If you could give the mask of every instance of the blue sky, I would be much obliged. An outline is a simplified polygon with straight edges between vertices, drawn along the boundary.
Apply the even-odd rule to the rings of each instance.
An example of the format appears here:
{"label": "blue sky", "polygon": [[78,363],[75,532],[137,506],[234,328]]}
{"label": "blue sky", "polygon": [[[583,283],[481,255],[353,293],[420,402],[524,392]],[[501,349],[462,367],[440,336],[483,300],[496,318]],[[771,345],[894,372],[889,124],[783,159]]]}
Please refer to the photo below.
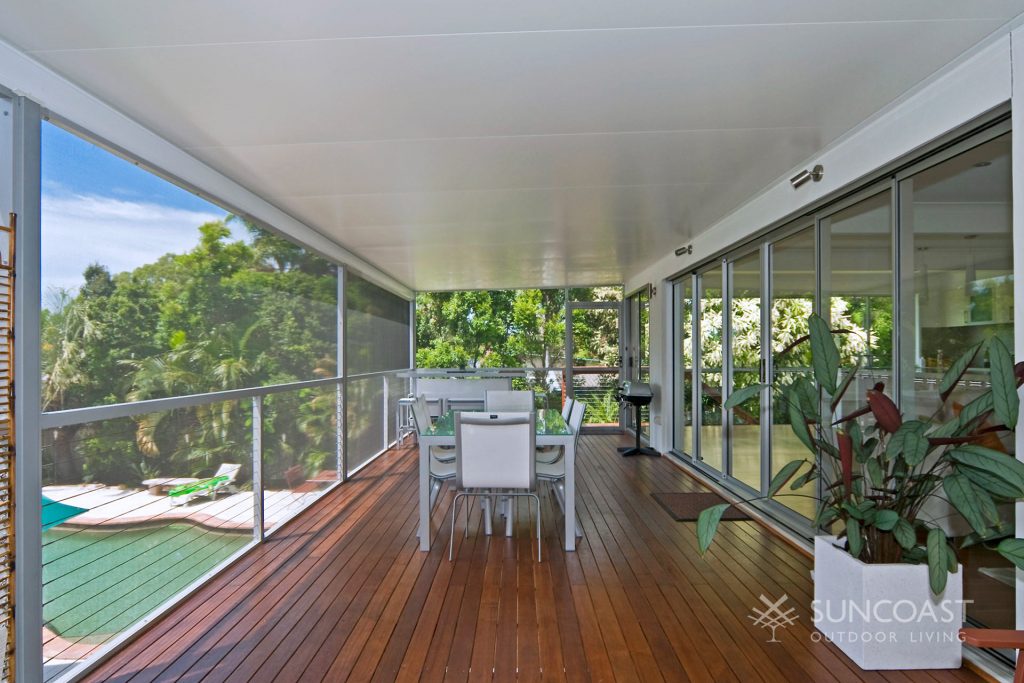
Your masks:
{"label": "blue sky", "polygon": [[[42,133],[42,266],[44,304],[50,291],[59,288],[74,289],[81,285],[84,268],[94,262],[105,265],[114,273],[129,270],[158,258],[168,252],[181,253],[192,248],[198,241],[197,227],[206,221],[224,218],[226,211],[52,124],[44,123]],[[236,238],[244,238],[244,229],[235,228]]]}

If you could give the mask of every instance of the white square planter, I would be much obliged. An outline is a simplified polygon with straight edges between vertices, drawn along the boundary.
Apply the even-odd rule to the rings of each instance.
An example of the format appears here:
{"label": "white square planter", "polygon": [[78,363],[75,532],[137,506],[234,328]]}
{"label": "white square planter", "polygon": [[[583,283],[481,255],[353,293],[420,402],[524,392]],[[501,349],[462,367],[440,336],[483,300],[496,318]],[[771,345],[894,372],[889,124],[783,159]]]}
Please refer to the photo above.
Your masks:
{"label": "white square planter", "polygon": [[950,575],[944,593],[935,597],[930,592],[927,565],[891,564],[865,564],[837,546],[835,536],[817,536],[815,542],[814,601],[812,606],[815,625],[825,639],[831,641],[862,669],[928,669],[959,668],[961,664],[961,643],[957,635],[963,620],[963,568]]}

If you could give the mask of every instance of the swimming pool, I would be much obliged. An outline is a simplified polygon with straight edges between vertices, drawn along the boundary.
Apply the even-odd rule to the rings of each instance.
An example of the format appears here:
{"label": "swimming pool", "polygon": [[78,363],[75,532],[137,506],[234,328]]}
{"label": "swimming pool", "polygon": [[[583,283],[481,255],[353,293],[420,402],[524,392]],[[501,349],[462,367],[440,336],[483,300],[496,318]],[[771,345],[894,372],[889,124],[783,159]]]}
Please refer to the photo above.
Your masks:
{"label": "swimming pool", "polygon": [[223,533],[184,523],[176,523],[154,528],[106,530],[56,528],[43,532],[43,619],[46,627],[63,638],[84,643],[99,644],[129,628],[160,605],[252,540],[252,533]]}

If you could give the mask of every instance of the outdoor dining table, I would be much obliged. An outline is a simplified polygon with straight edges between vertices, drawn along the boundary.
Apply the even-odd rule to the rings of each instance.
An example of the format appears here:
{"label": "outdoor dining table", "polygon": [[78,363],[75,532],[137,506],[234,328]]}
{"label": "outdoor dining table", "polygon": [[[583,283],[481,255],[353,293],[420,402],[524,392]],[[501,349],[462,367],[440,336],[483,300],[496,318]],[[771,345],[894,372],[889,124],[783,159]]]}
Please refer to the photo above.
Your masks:
{"label": "outdoor dining table", "polygon": [[[575,465],[575,434],[557,409],[543,409],[537,411],[536,432],[536,446],[563,446],[565,450],[564,515],[564,546],[567,551],[574,551],[576,540],[575,495],[574,471]],[[447,410],[436,422],[419,434],[419,528],[420,550],[429,551],[433,535],[430,526],[430,494],[429,453],[432,446],[455,446],[455,410]]]}

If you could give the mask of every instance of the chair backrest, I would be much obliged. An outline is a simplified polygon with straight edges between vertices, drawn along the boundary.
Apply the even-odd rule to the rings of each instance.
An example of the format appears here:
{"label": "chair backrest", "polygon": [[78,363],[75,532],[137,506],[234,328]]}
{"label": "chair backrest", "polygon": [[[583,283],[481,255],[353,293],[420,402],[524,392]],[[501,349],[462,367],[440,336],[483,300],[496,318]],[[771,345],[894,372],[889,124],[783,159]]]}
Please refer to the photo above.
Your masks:
{"label": "chair backrest", "polygon": [[535,397],[533,391],[498,391],[490,390],[486,392],[485,411],[490,412],[530,412],[535,411]]}
{"label": "chair backrest", "polygon": [[573,406],[576,401],[571,398],[566,398],[566,399],[561,412],[562,418],[567,422],[569,421],[571,413]]}
{"label": "chair backrest", "polygon": [[456,426],[456,480],[459,488],[497,488],[534,489],[536,480],[535,471],[536,415],[532,412],[506,413],[475,413],[461,412],[455,414]]}
{"label": "chair backrest", "polygon": [[417,434],[422,434],[422,432],[432,424],[426,398],[424,394],[420,394],[415,399],[412,405],[412,411]]}
{"label": "chair backrest", "polygon": [[583,401],[575,401],[569,418],[567,421],[574,434],[574,442],[578,445],[579,436],[582,427],[587,406]]}
{"label": "chair backrest", "polygon": [[214,475],[214,477],[226,476],[229,477],[229,481],[234,481],[238,474],[241,468],[240,464],[223,463],[219,467],[217,471]]}

